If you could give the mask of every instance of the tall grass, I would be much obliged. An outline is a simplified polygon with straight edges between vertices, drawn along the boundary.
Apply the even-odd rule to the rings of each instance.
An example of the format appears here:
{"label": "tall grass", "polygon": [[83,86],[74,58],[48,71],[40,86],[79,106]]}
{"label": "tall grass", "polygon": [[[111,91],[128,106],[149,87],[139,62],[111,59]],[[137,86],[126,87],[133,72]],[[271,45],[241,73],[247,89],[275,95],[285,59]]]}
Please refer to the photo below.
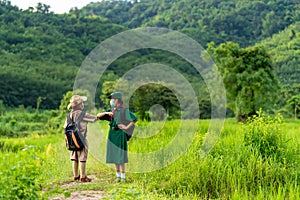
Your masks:
{"label": "tall grass", "polygon": [[56,142],[55,138],[51,137],[42,137],[37,135],[30,138],[14,139],[0,139],[0,157],[1,161],[0,166],[0,182],[2,187],[0,187],[0,199],[39,199],[40,185],[37,181],[37,177],[41,174],[45,160],[44,161],[43,153],[45,150],[45,144],[51,142]]}
{"label": "tall grass", "polygon": [[[195,123],[190,119],[183,122],[174,120],[163,123],[159,122],[139,122],[134,136],[129,143],[129,162],[127,166],[127,174],[128,184],[120,186],[112,184],[115,170],[104,165],[106,139],[108,130],[107,122],[100,122],[89,127],[90,155],[88,162],[88,174],[96,174],[99,183],[81,186],[77,188],[105,190],[110,194],[107,198],[120,199],[124,198],[135,199],[291,199],[299,199],[300,193],[299,185],[300,181],[300,174],[299,159],[300,147],[299,122],[295,120],[279,120],[265,116],[258,116],[247,124],[237,124],[234,119],[227,119],[217,143],[207,156],[202,157],[201,150],[202,144],[205,139],[210,122],[209,120],[201,120],[195,134],[174,140],[180,129],[187,132]],[[67,193],[76,189],[75,186],[67,191],[60,189],[60,184],[72,181],[72,169],[68,151],[66,150],[62,133],[58,131],[59,115],[53,114],[51,129],[46,129],[46,135],[40,134],[41,129],[26,138],[0,139],[0,182],[2,186],[0,190],[1,198],[17,199],[22,198],[28,199],[45,198],[56,194]],[[163,152],[151,162],[131,155],[152,153],[158,151]],[[164,147],[175,141],[178,147],[170,151],[163,151]],[[191,144],[182,152],[182,143],[189,142],[192,136]],[[137,169],[148,169],[141,173],[133,173]],[[6,117],[7,123],[13,119]],[[56,131],[57,135],[51,135]],[[14,189],[10,189],[12,185]]]}
{"label": "tall grass", "polygon": [[[229,199],[233,198],[237,199],[242,198],[249,199],[270,199],[274,198],[279,199],[297,199],[300,194],[298,186],[300,182],[299,175],[300,175],[299,160],[299,139],[295,139],[296,134],[289,133],[287,140],[283,141],[286,148],[281,157],[275,156],[267,156],[263,155],[253,146],[250,147],[244,140],[245,135],[251,128],[245,129],[245,125],[236,123],[232,121],[227,121],[220,139],[208,156],[204,157],[199,156],[202,143],[208,121],[207,120],[206,124],[202,122],[202,128],[200,127],[193,144],[189,149],[186,154],[167,167],[163,169],[149,173],[132,175],[139,185],[150,191],[155,191],[160,194],[165,194],[171,197],[189,196],[194,197],[195,195],[199,198],[208,199]],[[281,132],[273,133],[287,136],[289,130],[281,129]],[[143,165],[143,163],[133,163],[136,165]],[[145,148],[151,149],[151,145],[144,147]],[[131,150],[135,146],[131,145]],[[163,136],[160,140],[164,140]],[[297,127],[297,124],[292,125]]]}

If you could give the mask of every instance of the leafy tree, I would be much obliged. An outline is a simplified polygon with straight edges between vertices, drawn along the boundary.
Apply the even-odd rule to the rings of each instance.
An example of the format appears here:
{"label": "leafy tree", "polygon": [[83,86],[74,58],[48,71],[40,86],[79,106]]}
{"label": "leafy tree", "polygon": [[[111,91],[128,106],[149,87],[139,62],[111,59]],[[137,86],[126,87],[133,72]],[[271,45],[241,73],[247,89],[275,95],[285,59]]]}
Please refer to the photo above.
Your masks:
{"label": "leafy tree", "polygon": [[279,84],[273,70],[270,57],[266,51],[262,46],[258,46],[246,48],[240,48],[239,45],[231,42],[227,42],[216,47],[210,42],[208,50],[214,58],[223,79],[227,92],[227,98],[235,103],[235,111],[238,121],[245,121],[250,116],[255,115],[257,110],[261,108],[268,109],[272,106],[279,88]]}
{"label": "leafy tree", "polygon": [[297,116],[300,109],[300,94],[293,96],[287,101],[288,104],[292,106],[293,110],[294,119],[297,119]]}
{"label": "leafy tree", "polygon": [[[175,96],[171,90],[166,87],[159,84],[148,84],[141,87],[134,92],[133,105],[141,119],[149,119],[149,111],[151,107],[155,105],[159,105],[163,107],[166,111],[169,118],[176,118],[180,117],[179,113],[179,103],[176,96]],[[159,119],[163,120],[161,119],[165,116],[162,115]]]}
{"label": "leafy tree", "polygon": [[4,105],[2,100],[0,100],[0,116],[4,115],[6,111],[5,105]]}
{"label": "leafy tree", "polygon": [[103,103],[104,103],[104,107],[106,108],[110,108],[110,106],[108,97],[113,91],[114,93],[114,90],[116,82],[114,81],[105,81],[102,85],[102,92],[100,98]]}

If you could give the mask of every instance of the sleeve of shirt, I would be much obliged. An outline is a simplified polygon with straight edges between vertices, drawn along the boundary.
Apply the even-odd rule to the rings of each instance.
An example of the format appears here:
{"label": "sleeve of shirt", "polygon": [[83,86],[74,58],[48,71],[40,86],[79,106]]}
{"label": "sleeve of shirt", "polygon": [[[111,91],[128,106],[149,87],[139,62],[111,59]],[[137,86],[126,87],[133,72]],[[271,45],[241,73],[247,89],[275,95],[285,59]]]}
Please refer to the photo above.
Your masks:
{"label": "sleeve of shirt", "polygon": [[84,117],[83,116],[83,121],[89,122],[93,122],[97,121],[97,116],[86,113]]}
{"label": "sleeve of shirt", "polygon": [[135,121],[133,122],[137,121],[137,118],[135,114],[134,114],[128,109],[125,110],[125,120],[122,120],[122,117],[124,117],[124,116],[121,116],[122,114],[121,108],[119,111],[118,109],[116,113],[115,111],[114,120],[116,123],[117,124],[123,124],[124,122],[125,121],[125,125],[126,123],[126,121],[132,122]]}
{"label": "sleeve of shirt", "polygon": [[65,122],[63,127],[66,128],[67,124],[67,119],[66,117]]}
{"label": "sleeve of shirt", "polygon": [[[111,121],[112,117],[110,115],[107,114],[103,115],[103,116],[98,119],[101,120]],[[104,112],[111,112],[111,110],[107,110]]]}
{"label": "sleeve of shirt", "polygon": [[137,121],[137,116],[128,109],[127,108],[125,114],[126,120],[131,122],[134,121],[134,122]]}
{"label": "sleeve of shirt", "polygon": [[121,110],[119,109],[114,112],[113,120],[114,120],[116,124],[122,124],[121,119]]}

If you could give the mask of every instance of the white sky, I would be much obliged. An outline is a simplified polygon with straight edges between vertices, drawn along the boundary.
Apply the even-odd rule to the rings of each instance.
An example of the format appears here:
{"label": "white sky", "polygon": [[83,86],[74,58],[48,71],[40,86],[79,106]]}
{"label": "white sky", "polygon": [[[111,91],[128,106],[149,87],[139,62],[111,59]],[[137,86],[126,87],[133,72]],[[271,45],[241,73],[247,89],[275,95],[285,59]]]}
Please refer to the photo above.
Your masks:
{"label": "white sky", "polygon": [[50,9],[49,10],[54,12],[55,13],[59,14],[68,13],[70,9],[74,7],[81,8],[90,3],[91,2],[97,2],[102,0],[8,0],[12,3],[11,4],[16,6],[24,10],[28,9],[28,7],[32,7],[35,8],[39,2],[48,5],[50,5]]}

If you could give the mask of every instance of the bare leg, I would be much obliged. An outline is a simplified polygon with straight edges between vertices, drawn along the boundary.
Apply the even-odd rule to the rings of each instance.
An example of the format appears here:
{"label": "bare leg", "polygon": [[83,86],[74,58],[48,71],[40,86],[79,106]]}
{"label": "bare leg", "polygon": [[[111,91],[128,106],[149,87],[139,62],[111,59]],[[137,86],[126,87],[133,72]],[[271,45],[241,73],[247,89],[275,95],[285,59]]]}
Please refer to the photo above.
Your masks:
{"label": "bare leg", "polygon": [[119,164],[115,164],[115,166],[116,172],[120,172],[120,165]]}
{"label": "bare leg", "polygon": [[121,180],[125,181],[125,163],[121,164],[120,163],[121,175]]}
{"label": "bare leg", "polygon": [[125,163],[119,165],[121,170],[121,173],[125,173]]}
{"label": "bare leg", "polygon": [[121,177],[120,169],[120,165],[119,164],[115,164],[116,174],[116,178],[117,176],[116,181],[119,182]]}

